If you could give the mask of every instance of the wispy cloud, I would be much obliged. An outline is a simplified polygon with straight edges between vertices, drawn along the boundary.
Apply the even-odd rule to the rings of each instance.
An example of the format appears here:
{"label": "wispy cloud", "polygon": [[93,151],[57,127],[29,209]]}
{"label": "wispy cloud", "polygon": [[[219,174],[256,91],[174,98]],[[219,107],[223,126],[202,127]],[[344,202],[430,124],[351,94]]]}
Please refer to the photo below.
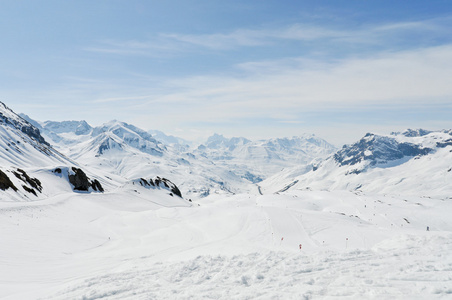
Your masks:
{"label": "wispy cloud", "polygon": [[86,47],[82,50],[89,52],[92,52],[104,54],[111,54],[131,56],[167,56],[172,53],[180,51],[179,48],[174,41],[166,38],[155,37],[155,38],[146,41],[130,40],[121,41],[117,40],[103,40],[99,41],[96,45]]}
{"label": "wispy cloud", "polygon": [[198,35],[188,34],[162,34],[162,36],[171,39],[186,43],[213,49],[219,49],[223,50],[232,49],[238,47],[251,47],[268,45],[272,44],[277,40],[293,40],[306,41],[327,38],[339,37],[344,35],[345,33],[338,31],[328,29],[319,27],[308,26],[299,24],[295,24],[288,27],[275,29],[263,29],[257,30],[241,29],[228,33],[202,34]]}
{"label": "wispy cloud", "polygon": [[[452,76],[452,45],[424,49],[382,54],[376,57],[370,57],[363,59],[350,59],[328,64],[312,63],[308,69],[306,65],[292,66],[282,65],[277,61],[271,69],[269,61],[262,70],[257,70],[257,66],[250,72],[239,79],[232,77],[200,77],[184,78],[166,83],[178,92],[155,95],[159,102],[170,106],[173,113],[181,112],[178,116],[181,120],[195,119],[207,122],[228,122],[242,118],[288,116],[281,119],[285,122],[295,122],[299,113],[322,110],[329,110],[360,107],[383,106],[389,109],[394,105],[419,106],[435,103],[449,103],[452,98],[452,86],[449,81]],[[179,111],[178,106],[191,104]]]}
{"label": "wispy cloud", "polygon": [[377,45],[383,48],[387,43],[394,45],[406,43],[411,44],[417,42],[422,44],[422,39],[451,39],[449,34],[452,18],[437,18],[418,21],[377,24],[365,24],[359,27],[337,28],[326,27],[322,25],[298,23],[278,28],[244,29],[238,29],[230,32],[201,34],[167,33],[162,33],[143,41],[136,40],[120,41],[107,40],[101,42],[97,45],[85,48],[86,51],[125,55],[160,55],[172,53],[182,53],[186,51],[194,51],[198,48],[226,51],[246,47],[268,47],[277,46],[282,41],[300,42],[304,43],[309,42],[308,48],[315,52],[317,44],[311,42],[328,42],[333,48],[337,44],[351,44],[355,47],[360,44],[367,45]]}

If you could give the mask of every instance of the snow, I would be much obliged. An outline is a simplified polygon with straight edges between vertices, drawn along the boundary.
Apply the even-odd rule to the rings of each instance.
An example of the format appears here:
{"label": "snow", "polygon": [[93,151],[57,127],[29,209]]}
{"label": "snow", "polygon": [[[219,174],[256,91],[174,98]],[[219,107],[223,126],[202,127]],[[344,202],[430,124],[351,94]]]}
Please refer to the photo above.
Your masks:
{"label": "snow", "polygon": [[357,194],[348,192],[293,191],[289,193],[257,196],[246,194],[231,196],[212,196],[193,203],[174,197],[140,188],[138,192],[128,191],[100,194],[64,194],[33,203],[0,203],[0,225],[2,229],[0,288],[0,297],[7,299],[43,298],[48,299],[191,299],[237,299],[364,298],[408,298],[412,299],[439,298],[452,294],[452,225],[449,220],[452,202],[425,198]]}
{"label": "snow", "polygon": [[[253,142],[243,138],[227,138],[215,135],[195,150],[175,142],[166,146],[146,132],[130,124],[114,121],[93,129],[85,121],[31,123],[36,124],[64,155],[18,130],[24,121],[3,105],[0,109],[3,116],[17,123],[0,126],[0,167],[19,190],[0,191],[0,299],[354,299],[443,299],[452,297],[452,224],[450,220],[452,187],[452,146],[437,147],[437,143],[450,140],[451,131],[432,132],[419,130],[378,138],[395,146],[399,143],[409,143],[434,149],[430,154],[378,161],[374,166],[365,160],[339,166],[332,157],[323,161],[335,148],[313,135]],[[105,189],[104,193],[74,192],[67,178],[74,166],[83,169],[90,178],[99,180]],[[180,188],[184,198],[173,195],[165,185],[154,188],[141,184],[142,178],[166,177]],[[22,167],[31,178],[39,178],[43,190],[35,196],[26,193],[25,182],[12,173]],[[385,146],[372,150],[365,149],[363,154],[369,158]],[[254,185],[260,175],[266,180]],[[372,141],[372,134],[362,139]]]}
{"label": "snow", "polygon": [[[347,164],[341,165],[332,156],[323,161],[313,170],[303,173],[296,174],[293,169],[287,169],[268,178],[265,181],[258,183],[264,193],[278,192],[291,184],[291,189],[336,190],[363,191],[367,193],[376,193],[400,195],[412,195],[450,199],[452,192],[452,172],[448,171],[452,168],[452,146],[436,147],[437,143],[447,141],[452,137],[445,131],[440,132],[431,132],[423,136],[407,137],[402,135],[392,136],[396,141],[390,142],[410,143],[424,147],[429,147],[433,150],[426,155],[410,156],[384,161],[375,160],[375,165],[371,165],[372,161],[363,160],[351,165]],[[373,136],[367,136],[363,139],[369,139]],[[384,152],[383,148],[377,151]],[[378,137],[383,140],[386,137]],[[363,152],[371,152],[367,150]]]}

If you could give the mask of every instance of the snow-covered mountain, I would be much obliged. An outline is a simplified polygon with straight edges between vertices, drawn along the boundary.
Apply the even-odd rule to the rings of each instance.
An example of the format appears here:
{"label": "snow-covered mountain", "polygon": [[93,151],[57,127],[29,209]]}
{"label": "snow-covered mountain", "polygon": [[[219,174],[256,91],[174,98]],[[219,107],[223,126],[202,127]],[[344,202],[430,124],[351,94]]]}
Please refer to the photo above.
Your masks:
{"label": "snow-covered mountain", "polygon": [[148,132],[126,123],[118,121],[113,121],[94,128],[82,121],[51,122],[53,121],[38,122],[24,116],[41,128],[44,136],[52,141],[57,149],[74,160],[81,162],[85,165],[109,172],[123,178],[127,181],[149,176],[163,176],[174,180],[187,196],[195,198],[204,197],[213,193],[223,193],[258,192],[256,183],[284,168],[300,164],[307,171],[312,168],[312,164],[331,153],[335,148],[323,140],[311,135],[280,139],[265,140],[254,142],[244,138],[234,138],[228,139],[217,134],[209,138],[206,143],[193,149],[183,139],[169,136],[159,131],[153,136]]}
{"label": "snow-covered mountain", "polygon": [[43,199],[62,192],[83,191],[89,192],[91,191],[100,192],[104,191],[102,185],[96,178],[91,178],[80,168],[78,164],[53,148],[43,137],[38,128],[15,113],[4,104],[0,102],[0,146],[2,150],[0,154],[0,197],[4,200],[27,201]]}
{"label": "snow-covered mountain", "polygon": [[[82,121],[54,122],[48,121],[41,123],[30,119],[30,122],[37,123],[43,131],[45,136],[52,140],[57,149],[72,159],[87,167],[118,176],[116,181],[123,185],[141,178],[158,176],[169,178],[177,184],[185,196],[192,198],[204,197],[212,193],[226,193],[231,194],[252,189],[257,190],[250,181],[244,179],[227,168],[215,165],[212,161],[205,157],[194,155],[188,146],[177,143],[169,144],[164,144],[156,139],[148,132],[127,123],[114,120],[98,127],[83,126],[86,122]],[[87,128],[81,132],[79,128]]]}
{"label": "snow-covered mountain", "polygon": [[188,147],[193,143],[189,141],[182,138],[170,135],[168,135],[163,132],[159,130],[149,130],[148,132],[157,140],[161,142],[166,145],[178,145],[182,147]]}
{"label": "snow-covered mountain", "polygon": [[[73,160],[82,162],[83,166],[116,175],[121,184],[144,177],[161,176],[175,181],[187,197],[200,198],[213,193],[234,194],[244,192],[274,193],[294,189],[347,190],[358,190],[370,192],[397,193],[407,193],[429,195],[433,193],[446,197],[451,190],[450,177],[452,167],[450,149],[452,142],[451,131],[408,130],[387,135],[368,134],[352,145],[346,145],[339,150],[316,136],[307,134],[296,137],[254,141],[241,137],[227,138],[218,134],[209,137],[206,142],[194,148],[181,144],[183,139],[167,136],[163,133],[156,131],[156,136],[127,123],[115,121],[93,128],[84,121],[48,122],[39,123],[29,119],[29,123],[36,123],[44,133],[44,137],[52,140],[56,148]],[[162,138],[165,142],[159,141],[155,136]]]}
{"label": "snow-covered mountain", "polygon": [[[82,121],[44,122],[25,121],[3,105],[0,106],[0,224],[2,241],[0,245],[0,299],[173,299],[231,299],[392,298],[447,298],[451,293],[450,280],[452,241],[451,202],[451,179],[452,131],[413,130],[387,135],[368,134],[355,144],[345,146],[336,152],[323,140],[308,136],[254,142],[243,138],[228,139],[216,134],[202,146],[192,149],[177,143],[165,143],[132,125],[115,121],[93,128]],[[257,176],[269,176],[274,169],[279,172],[259,183],[263,195],[258,195]]]}
{"label": "snow-covered mountain", "polygon": [[357,142],[351,145],[346,145],[329,158],[316,165],[312,171],[291,178],[288,174],[283,172],[275,175],[261,184],[263,190],[267,192],[275,192],[287,189],[354,190],[379,193],[413,194],[420,195],[437,196],[445,198],[452,196],[452,130],[434,131],[421,130],[407,130],[403,132],[386,135],[367,134]]}
{"label": "snow-covered mountain", "polygon": [[[96,158],[110,152],[123,150],[128,154],[132,153],[128,148],[143,152],[152,156],[161,157],[166,148],[152,138],[149,134],[131,125],[114,121],[97,128],[93,128],[84,121],[45,122],[41,123],[35,121],[26,116],[21,117],[8,108],[5,104],[0,103],[0,171],[0,199],[10,201],[28,201],[48,199],[57,195],[70,194],[74,192],[102,192],[127,193],[138,178],[127,178],[110,172],[108,168],[96,168],[90,160],[84,161],[86,157],[91,158],[90,153]],[[170,191],[166,194],[182,196],[176,185],[164,177],[159,177],[160,173],[140,174],[141,178],[152,176],[156,178],[141,182],[147,182],[151,189],[160,192],[162,186]],[[49,138],[58,147],[54,148],[46,140],[43,135]],[[46,133],[41,135],[41,130]]]}
{"label": "snow-covered mountain", "polygon": [[212,160],[216,163],[240,172],[242,177],[246,178],[255,183],[257,183],[278,172],[283,169],[297,167],[307,171],[312,170],[312,165],[322,160],[334,152],[336,148],[322,139],[311,134],[307,134],[296,137],[271,139],[267,140],[251,141],[242,137],[225,138],[224,136],[217,134],[213,134],[205,143],[200,145],[193,153],[206,157]]}

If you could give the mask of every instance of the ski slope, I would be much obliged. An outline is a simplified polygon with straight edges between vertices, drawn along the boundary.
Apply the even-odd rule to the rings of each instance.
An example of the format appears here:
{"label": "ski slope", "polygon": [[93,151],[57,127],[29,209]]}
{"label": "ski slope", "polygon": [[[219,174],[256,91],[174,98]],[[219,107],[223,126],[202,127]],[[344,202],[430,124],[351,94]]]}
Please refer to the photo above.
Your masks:
{"label": "ski slope", "polygon": [[289,191],[285,193],[256,196],[245,194],[232,196],[213,195],[193,203],[166,193],[134,186],[128,186],[119,191],[96,194],[79,193],[58,195],[42,201],[0,203],[0,225],[2,236],[0,247],[0,298],[5,299],[259,299],[362,298],[423,299],[446,298],[452,296],[452,225],[449,220],[452,202],[430,198],[400,197],[344,192]]}

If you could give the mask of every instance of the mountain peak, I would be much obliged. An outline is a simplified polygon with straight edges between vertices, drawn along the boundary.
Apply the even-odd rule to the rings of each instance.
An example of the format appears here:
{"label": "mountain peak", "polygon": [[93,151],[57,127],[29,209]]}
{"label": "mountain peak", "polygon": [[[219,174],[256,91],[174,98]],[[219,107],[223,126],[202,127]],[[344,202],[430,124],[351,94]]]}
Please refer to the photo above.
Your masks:
{"label": "mountain peak", "polygon": [[408,156],[413,157],[419,155],[425,155],[431,152],[432,149],[423,147],[422,145],[415,144],[407,142],[399,142],[394,137],[377,135],[368,132],[361,140],[351,145],[346,145],[334,155],[334,159],[342,166],[347,165],[353,165],[365,161],[369,161],[371,166],[381,163],[386,163],[389,161],[393,161]]}
{"label": "mountain peak", "polygon": [[29,136],[31,138],[44,145],[49,146],[49,143],[45,141],[45,140],[41,135],[39,129],[37,128],[26,120],[15,113],[2,102],[0,102],[0,123],[1,125],[5,124],[6,125],[14,128]]}

